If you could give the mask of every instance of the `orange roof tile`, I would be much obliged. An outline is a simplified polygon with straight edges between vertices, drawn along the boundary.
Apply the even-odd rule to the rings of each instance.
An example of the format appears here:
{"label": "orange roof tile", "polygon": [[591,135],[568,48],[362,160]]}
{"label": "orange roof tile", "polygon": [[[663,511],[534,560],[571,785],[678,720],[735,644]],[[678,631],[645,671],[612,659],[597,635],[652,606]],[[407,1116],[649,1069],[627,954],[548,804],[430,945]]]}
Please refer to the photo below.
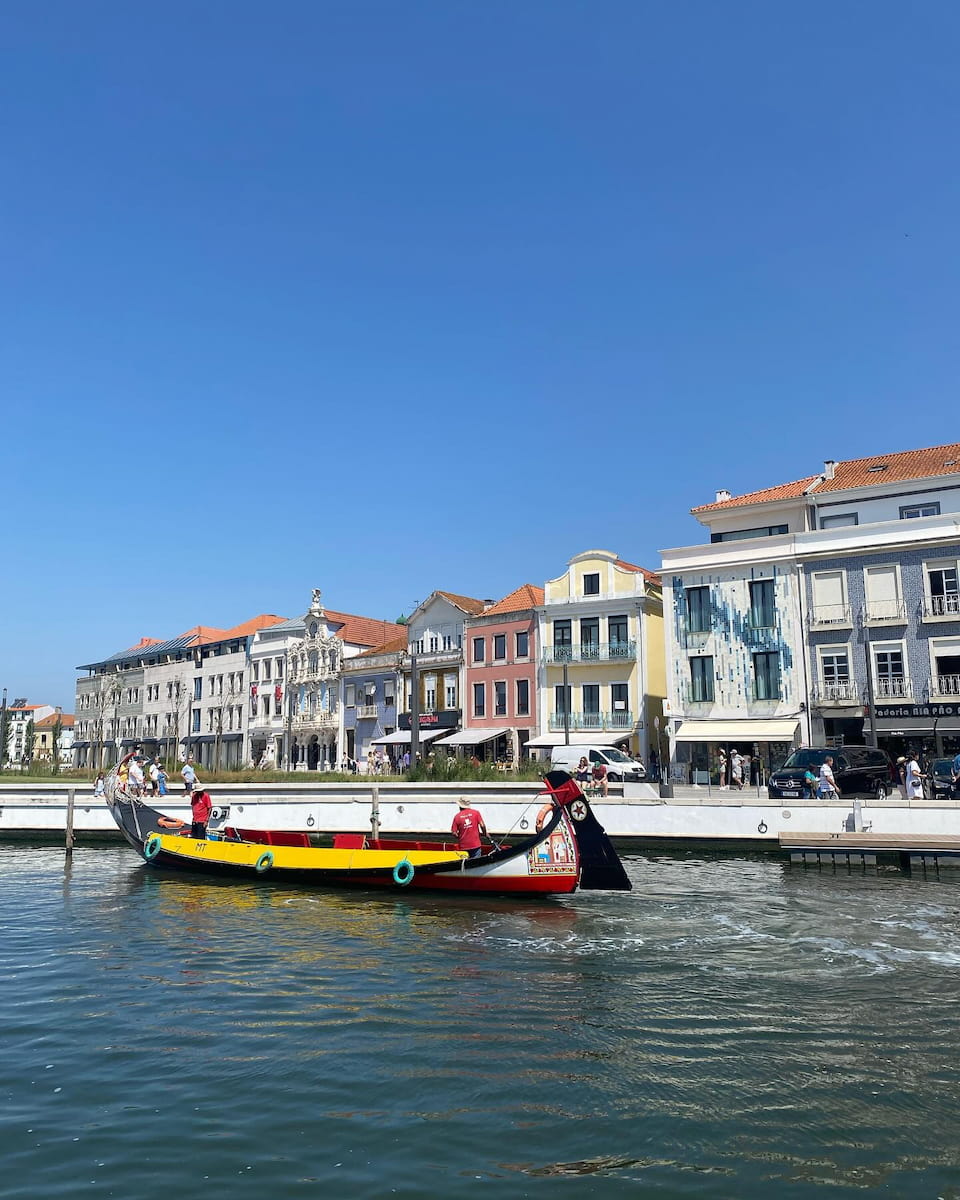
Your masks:
{"label": "orange roof tile", "polygon": [[647,581],[659,584],[661,580],[660,576],[655,572],[643,567],[617,559],[614,564],[621,568],[629,571],[643,574]]}
{"label": "orange roof tile", "polygon": [[394,653],[399,653],[406,650],[408,643],[407,636],[392,639],[379,645],[363,651],[354,658],[371,657]]}
{"label": "orange roof tile", "polygon": [[[57,716],[55,713],[54,713],[34,723],[37,729],[50,727],[51,728],[57,724]],[[60,714],[59,719],[62,727],[67,728],[72,727],[75,721],[74,714]]]}
{"label": "orange roof tile", "polygon": [[241,624],[227,630],[225,634],[226,639],[240,638],[248,636],[260,630],[282,623],[286,618],[271,614],[261,614]]}
{"label": "orange roof tile", "polygon": [[433,594],[442,596],[465,612],[471,615],[478,615],[484,612],[485,601],[445,591],[439,590]]}
{"label": "orange roof tile", "polygon": [[334,623],[342,626],[336,632],[343,641],[356,645],[375,647],[397,636],[396,631],[403,628],[394,622],[343,613],[329,609],[325,609],[326,616]]}
{"label": "orange roof tile", "polygon": [[831,492],[882,483],[904,481],[960,473],[960,442],[929,448],[904,451],[886,455],[875,455],[864,458],[843,461],[836,464],[834,478],[820,481],[814,490],[815,494]]}
{"label": "orange roof tile", "polygon": [[753,504],[785,499],[798,498],[806,494],[820,476],[814,475],[802,479],[730,498],[731,499],[698,506],[690,510],[692,514],[716,511]]}
{"label": "orange roof tile", "polygon": [[544,589],[530,583],[521,586],[483,612],[482,616],[519,612],[531,609],[544,603]]}

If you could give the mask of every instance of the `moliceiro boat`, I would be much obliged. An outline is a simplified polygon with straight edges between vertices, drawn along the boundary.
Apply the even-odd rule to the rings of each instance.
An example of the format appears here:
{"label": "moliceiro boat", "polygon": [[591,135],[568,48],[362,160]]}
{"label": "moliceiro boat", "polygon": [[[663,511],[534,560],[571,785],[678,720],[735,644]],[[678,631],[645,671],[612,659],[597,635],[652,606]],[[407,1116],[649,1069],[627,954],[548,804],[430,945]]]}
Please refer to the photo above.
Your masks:
{"label": "moliceiro boat", "polygon": [[106,800],[119,829],[133,848],[154,868],[313,885],[439,890],[466,893],[536,895],[571,893],[577,890],[631,890],[631,885],[619,857],[578,785],[565,771],[553,771],[546,776],[534,833],[511,842],[495,840],[483,846],[482,855],[471,858],[453,842],[375,838],[361,834],[335,835],[333,847],[314,846],[308,833],[259,831],[224,825],[204,839],[190,837],[190,827],[152,808],[130,792],[116,769],[106,780]]}

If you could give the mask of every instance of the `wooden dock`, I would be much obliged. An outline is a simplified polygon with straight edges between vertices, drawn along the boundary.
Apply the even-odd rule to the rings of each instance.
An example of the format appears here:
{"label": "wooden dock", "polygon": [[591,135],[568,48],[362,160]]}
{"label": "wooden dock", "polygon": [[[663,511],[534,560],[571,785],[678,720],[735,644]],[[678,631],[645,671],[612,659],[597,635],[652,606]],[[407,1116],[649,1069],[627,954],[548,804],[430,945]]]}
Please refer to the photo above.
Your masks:
{"label": "wooden dock", "polygon": [[947,835],[931,836],[876,834],[869,832],[846,832],[837,834],[807,833],[779,834],[780,848],[789,854],[790,862],[806,865],[845,865],[849,868],[893,865],[905,870],[917,869],[938,871],[944,867],[960,868],[960,837]]}

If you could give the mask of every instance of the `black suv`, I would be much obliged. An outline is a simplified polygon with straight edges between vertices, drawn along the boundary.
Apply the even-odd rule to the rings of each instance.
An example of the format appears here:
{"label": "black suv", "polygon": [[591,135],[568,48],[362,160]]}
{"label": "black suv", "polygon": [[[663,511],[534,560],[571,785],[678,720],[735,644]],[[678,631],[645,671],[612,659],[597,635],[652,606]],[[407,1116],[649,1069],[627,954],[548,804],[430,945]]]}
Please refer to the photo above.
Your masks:
{"label": "black suv", "polygon": [[885,751],[866,746],[848,745],[841,749],[805,748],[794,751],[781,767],[771,773],[768,783],[768,793],[771,798],[801,798],[809,794],[804,782],[805,771],[810,768],[816,775],[828,754],[833,757],[833,774],[840,796],[867,796],[885,799],[893,790],[897,777],[891,758]]}

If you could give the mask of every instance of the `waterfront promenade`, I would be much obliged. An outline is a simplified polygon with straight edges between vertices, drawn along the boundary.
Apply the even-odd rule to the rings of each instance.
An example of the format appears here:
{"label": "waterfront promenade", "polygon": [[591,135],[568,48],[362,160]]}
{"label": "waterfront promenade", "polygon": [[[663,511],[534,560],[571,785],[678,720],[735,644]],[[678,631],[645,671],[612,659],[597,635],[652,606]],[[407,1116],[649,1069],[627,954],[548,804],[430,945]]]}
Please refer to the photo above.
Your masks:
{"label": "waterfront promenade", "polygon": [[[880,835],[960,837],[960,801],[904,801],[897,792],[884,801],[772,800],[761,787],[735,791],[677,786],[671,798],[661,798],[657,784],[630,784],[611,788],[609,797],[593,801],[599,819],[613,839],[631,842],[753,842],[777,848],[780,836],[800,831],[821,834],[867,830]],[[255,828],[304,830],[316,834],[369,831],[375,812],[382,833],[448,833],[458,797],[468,794],[494,835],[520,836],[531,829],[542,804],[538,782],[486,782],[408,783],[401,780],[360,777],[348,782],[316,783],[294,775],[289,782],[209,785],[215,807],[230,809],[226,823]],[[105,804],[93,799],[91,788],[65,782],[0,783],[0,838],[34,834],[55,839],[64,835],[69,789],[75,790],[75,829],[80,834],[113,837],[117,832]],[[182,794],[174,793],[155,805],[173,816],[189,821],[189,808]]]}

